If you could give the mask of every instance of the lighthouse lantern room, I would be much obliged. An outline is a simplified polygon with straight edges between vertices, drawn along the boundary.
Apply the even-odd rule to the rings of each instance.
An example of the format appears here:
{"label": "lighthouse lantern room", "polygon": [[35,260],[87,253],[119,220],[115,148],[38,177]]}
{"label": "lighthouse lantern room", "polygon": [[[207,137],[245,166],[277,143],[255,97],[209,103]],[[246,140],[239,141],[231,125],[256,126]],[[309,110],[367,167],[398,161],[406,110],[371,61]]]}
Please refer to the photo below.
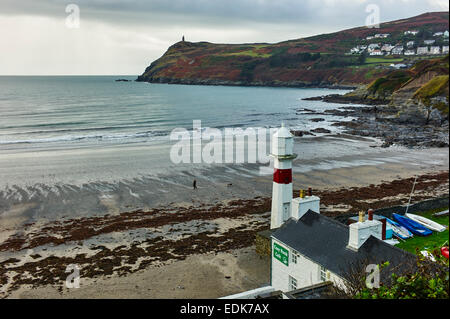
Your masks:
{"label": "lighthouse lantern room", "polygon": [[285,221],[291,217],[291,205],[293,193],[292,178],[292,161],[298,156],[293,153],[293,136],[289,130],[284,125],[273,135],[272,142],[272,150],[271,155],[274,159],[273,189],[272,200],[271,223],[271,229],[279,228]]}

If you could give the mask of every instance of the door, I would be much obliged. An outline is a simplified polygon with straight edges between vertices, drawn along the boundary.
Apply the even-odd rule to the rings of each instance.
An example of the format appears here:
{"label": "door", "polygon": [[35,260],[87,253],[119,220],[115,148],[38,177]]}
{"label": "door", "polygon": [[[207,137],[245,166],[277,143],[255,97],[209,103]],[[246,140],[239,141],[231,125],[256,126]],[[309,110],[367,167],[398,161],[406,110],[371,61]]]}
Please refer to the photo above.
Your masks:
{"label": "door", "polygon": [[289,219],[291,214],[291,212],[290,203],[284,203],[283,206],[283,222]]}

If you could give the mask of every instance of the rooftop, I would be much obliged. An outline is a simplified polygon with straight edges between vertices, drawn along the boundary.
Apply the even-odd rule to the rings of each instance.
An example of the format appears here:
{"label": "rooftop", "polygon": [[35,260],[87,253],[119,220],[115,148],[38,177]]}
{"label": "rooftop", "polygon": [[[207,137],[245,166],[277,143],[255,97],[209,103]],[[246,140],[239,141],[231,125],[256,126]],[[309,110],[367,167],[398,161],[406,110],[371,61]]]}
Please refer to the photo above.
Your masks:
{"label": "rooftop", "polygon": [[[414,255],[388,244],[372,236],[370,236],[357,252],[347,248],[349,237],[349,227],[333,219],[316,213],[310,210],[303,217],[298,220],[291,218],[271,235],[278,240],[330,271],[345,279],[350,271],[362,265],[375,264],[381,264],[389,260],[390,265],[386,269],[395,269],[395,273],[400,273],[404,270],[407,270],[416,260]],[[385,275],[392,272],[386,271]]]}

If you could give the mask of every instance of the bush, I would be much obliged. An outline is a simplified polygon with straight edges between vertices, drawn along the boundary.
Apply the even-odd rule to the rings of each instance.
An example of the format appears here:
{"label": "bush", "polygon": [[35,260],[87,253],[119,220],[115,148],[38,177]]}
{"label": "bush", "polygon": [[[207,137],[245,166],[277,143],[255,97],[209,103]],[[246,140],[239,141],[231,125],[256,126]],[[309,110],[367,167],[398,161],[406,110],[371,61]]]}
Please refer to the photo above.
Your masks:
{"label": "bush", "polygon": [[417,270],[416,272],[400,276],[392,274],[392,283],[388,286],[382,286],[377,289],[370,289],[366,288],[354,296],[358,299],[449,299],[449,277],[448,260],[441,256],[438,252],[435,251],[432,253],[437,261],[436,263],[430,261],[423,256],[419,256],[417,262]]}
{"label": "bush", "polygon": [[368,262],[362,263],[357,266],[354,265],[348,269],[345,276],[345,287],[337,286],[333,287],[329,297],[334,298],[359,299],[449,299],[449,265],[448,260],[441,256],[439,249],[431,252],[437,262],[433,262],[420,254],[415,261],[405,263],[402,274],[396,274],[394,267],[387,262],[378,266],[381,273],[385,268],[385,272],[392,273],[390,280],[386,280],[380,284],[380,288],[368,288],[366,284],[366,278],[365,265],[371,264]]}

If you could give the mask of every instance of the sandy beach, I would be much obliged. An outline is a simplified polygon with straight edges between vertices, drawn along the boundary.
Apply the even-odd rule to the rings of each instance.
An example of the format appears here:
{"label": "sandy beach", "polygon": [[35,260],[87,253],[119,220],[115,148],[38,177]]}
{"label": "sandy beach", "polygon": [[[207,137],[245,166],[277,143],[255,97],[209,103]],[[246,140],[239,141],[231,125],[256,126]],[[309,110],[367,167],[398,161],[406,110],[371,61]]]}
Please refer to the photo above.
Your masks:
{"label": "sandy beach", "polygon": [[[1,216],[0,243],[0,292],[2,298],[215,298],[267,285],[269,278],[268,258],[259,257],[254,250],[255,233],[269,228],[270,210],[271,176],[251,173],[257,169],[243,166],[235,168],[213,167],[204,178],[198,178],[199,189],[194,191],[189,184],[190,176],[177,182],[159,180],[159,192],[145,199],[142,194],[149,186],[141,179],[130,183],[121,181],[114,192],[104,193],[88,192],[82,188],[44,200],[32,202],[23,197],[21,202],[7,203],[8,207]],[[379,208],[406,204],[415,175],[420,177],[412,202],[448,195],[448,149],[414,150],[403,148],[380,149],[368,146],[363,150],[375,153],[362,153],[359,158],[348,161],[345,154],[328,155],[328,159],[300,158],[294,162],[294,189],[312,187],[321,198],[321,213],[333,216],[368,208]],[[87,214],[78,209],[76,214],[35,215],[53,206],[60,205],[68,208],[89,203],[89,199],[102,206],[104,211]],[[65,285],[67,265],[80,265],[81,285],[79,289],[67,289]],[[346,167],[326,168],[342,161],[350,164]],[[135,198],[134,205],[130,205],[130,198]],[[307,142],[302,141],[301,146],[308,147]]]}

